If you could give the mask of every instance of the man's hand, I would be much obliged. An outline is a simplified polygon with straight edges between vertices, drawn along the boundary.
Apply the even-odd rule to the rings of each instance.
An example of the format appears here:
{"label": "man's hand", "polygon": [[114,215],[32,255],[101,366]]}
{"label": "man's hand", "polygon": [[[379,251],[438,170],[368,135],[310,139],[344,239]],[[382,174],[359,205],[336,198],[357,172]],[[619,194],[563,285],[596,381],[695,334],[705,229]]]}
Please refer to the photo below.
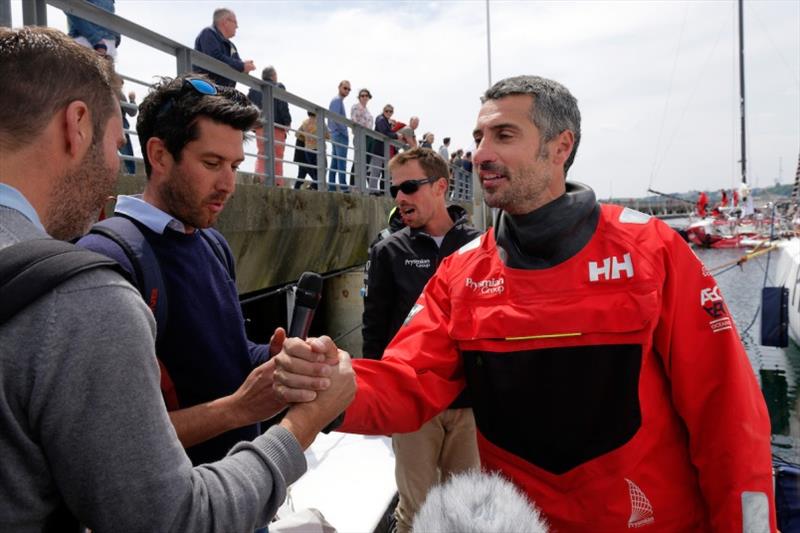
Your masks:
{"label": "man's hand", "polygon": [[282,350],[283,344],[286,339],[286,332],[283,327],[279,327],[275,329],[275,330],[270,340],[269,345],[269,354],[270,358],[275,356]]}
{"label": "man's hand", "polygon": [[[293,369],[308,369],[309,364],[327,363],[329,371],[329,386],[324,390],[317,391],[315,401],[292,405],[281,423],[287,429],[292,432],[304,449],[308,447],[320,431],[346,409],[355,396],[356,388],[355,374],[351,366],[349,353],[338,349],[329,336],[316,339],[311,339],[307,342],[297,339],[290,339],[285,343],[283,352],[276,357],[280,367],[282,363],[293,365]],[[296,384],[295,378],[310,378],[280,369],[276,374],[276,380],[279,373],[284,379],[291,375],[284,383]],[[281,385],[276,382],[276,389],[280,389],[283,397],[297,388]],[[302,355],[311,359],[314,363],[294,354]]]}
{"label": "man's hand", "polygon": [[287,404],[275,394],[273,386],[274,381],[275,361],[270,360],[252,370],[242,385],[229,397],[231,414],[234,418],[234,427],[240,427],[256,423],[270,418],[279,413]]}
{"label": "man's hand", "polygon": [[256,68],[253,60],[245,60],[244,63],[243,67],[243,71],[244,73],[248,73],[252,71]]}
{"label": "man's hand", "polygon": [[305,394],[307,399],[299,401],[312,401],[317,397],[315,392],[327,389],[331,383],[329,377],[333,374],[335,366],[339,365],[338,349],[329,337],[305,341],[295,338],[286,340],[283,345],[283,351],[273,358],[277,364],[275,375],[275,388],[277,396],[288,403],[297,402],[296,397]]}
{"label": "man's hand", "polygon": [[[227,431],[267,420],[286,408],[286,401],[276,395],[273,386],[275,366],[275,360],[269,361],[253,369],[244,382],[233,394],[208,402],[169,412],[170,418],[181,442],[187,448],[210,439]],[[295,391],[287,391],[286,397],[296,401],[302,401],[304,397]]]}

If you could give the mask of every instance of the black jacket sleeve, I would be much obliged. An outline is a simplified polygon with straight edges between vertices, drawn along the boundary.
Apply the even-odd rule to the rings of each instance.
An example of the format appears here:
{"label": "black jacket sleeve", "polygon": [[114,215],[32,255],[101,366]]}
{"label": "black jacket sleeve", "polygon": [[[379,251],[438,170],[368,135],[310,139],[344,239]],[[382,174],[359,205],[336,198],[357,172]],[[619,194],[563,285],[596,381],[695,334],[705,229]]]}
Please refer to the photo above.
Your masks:
{"label": "black jacket sleeve", "polygon": [[[278,99],[274,99],[274,119],[275,123],[285,126],[291,126],[291,115],[289,109],[288,103]],[[285,86],[281,83],[278,83],[278,87],[285,90]]]}
{"label": "black jacket sleeve", "polygon": [[371,250],[367,268],[367,290],[365,295],[364,310],[362,319],[363,357],[371,359],[381,359],[384,350],[391,339],[389,335],[392,303],[396,301],[392,279],[391,262],[385,246],[379,246],[384,243],[380,243]]}

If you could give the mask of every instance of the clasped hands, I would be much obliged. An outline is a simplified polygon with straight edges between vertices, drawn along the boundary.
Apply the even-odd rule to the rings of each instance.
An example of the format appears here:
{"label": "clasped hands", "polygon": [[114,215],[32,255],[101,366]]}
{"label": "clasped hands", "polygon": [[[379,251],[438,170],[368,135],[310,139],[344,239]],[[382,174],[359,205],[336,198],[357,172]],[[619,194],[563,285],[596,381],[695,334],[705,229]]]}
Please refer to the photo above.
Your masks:
{"label": "clasped hands", "polygon": [[305,340],[294,338],[286,339],[280,352],[272,358],[276,362],[273,387],[277,398],[291,405],[287,417],[316,434],[337,417],[353,400],[356,390],[356,381],[349,354],[339,349],[328,336]]}

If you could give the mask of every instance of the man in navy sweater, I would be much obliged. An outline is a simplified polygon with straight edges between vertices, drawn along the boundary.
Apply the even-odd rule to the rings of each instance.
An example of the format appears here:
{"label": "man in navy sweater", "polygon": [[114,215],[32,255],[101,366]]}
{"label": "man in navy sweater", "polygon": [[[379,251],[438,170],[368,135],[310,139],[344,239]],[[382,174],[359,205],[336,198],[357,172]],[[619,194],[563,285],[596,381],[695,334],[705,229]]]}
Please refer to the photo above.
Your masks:
{"label": "man in navy sweater", "polygon": [[[162,367],[162,384],[170,380],[177,398],[177,405],[168,405],[170,417],[180,439],[194,465],[221,459],[236,442],[253,439],[260,434],[259,423],[273,416],[286,405],[276,400],[272,387],[273,362],[267,359],[281,347],[286,332],[279,328],[273,337],[274,349],[248,341],[233,275],[198,230],[213,225],[235,188],[235,173],[243,158],[243,134],[254,126],[260,111],[235,89],[214,86],[203,78],[189,76],[159,84],[141,104],[137,127],[148,180],[143,195],[119,197],[114,214],[132,219],[158,257],[168,299],[168,320],[160,325],[156,351]],[[114,258],[129,271],[134,270],[121,248],[107,238],[90,233],[79,244]],[[225,240],[217,234],[231,265],[233,261]]]}
{"label": "man in navy sweater", "polygon": [[[256,68],[252,60],[241,60],[235,45],[229,40],[235,36],[238,25],[235,13],[229,9],[219,8],[214,11],[212,25],[203,29],[198,35],[195,42],[195,50],[201,52],[227,64],[233,69],[247,74]],[[198,67],[194,67],[197,72],[208,74],[217,85],[235,87],[236,81],[212,73]]]}

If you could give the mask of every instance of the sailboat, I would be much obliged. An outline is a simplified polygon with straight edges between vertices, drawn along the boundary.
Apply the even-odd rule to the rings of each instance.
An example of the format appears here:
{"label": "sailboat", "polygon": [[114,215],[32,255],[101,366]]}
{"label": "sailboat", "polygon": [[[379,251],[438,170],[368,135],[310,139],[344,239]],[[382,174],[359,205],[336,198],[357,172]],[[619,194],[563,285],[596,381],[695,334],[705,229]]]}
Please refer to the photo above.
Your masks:
{"label": "sailboat", "polygon": [[[714,213],[705,217],[705,207],[698,207],[700,218],[692,223],[683,231],[687,240],[697,246],[707,248],[733,248],[759,246],[768,240],[770,227],[775,221],[765,221],[763,217],[753,216],[752,199],[747,182],[745,99],[744,42],[743,19],[743,0],[738,1],[739,68],[740,114],[741,183],[739,189],[731,191],[731,205],[726,204],[724,191],[722,205],[714,209]],[[740,199],[742,206],[738,205]]]}

